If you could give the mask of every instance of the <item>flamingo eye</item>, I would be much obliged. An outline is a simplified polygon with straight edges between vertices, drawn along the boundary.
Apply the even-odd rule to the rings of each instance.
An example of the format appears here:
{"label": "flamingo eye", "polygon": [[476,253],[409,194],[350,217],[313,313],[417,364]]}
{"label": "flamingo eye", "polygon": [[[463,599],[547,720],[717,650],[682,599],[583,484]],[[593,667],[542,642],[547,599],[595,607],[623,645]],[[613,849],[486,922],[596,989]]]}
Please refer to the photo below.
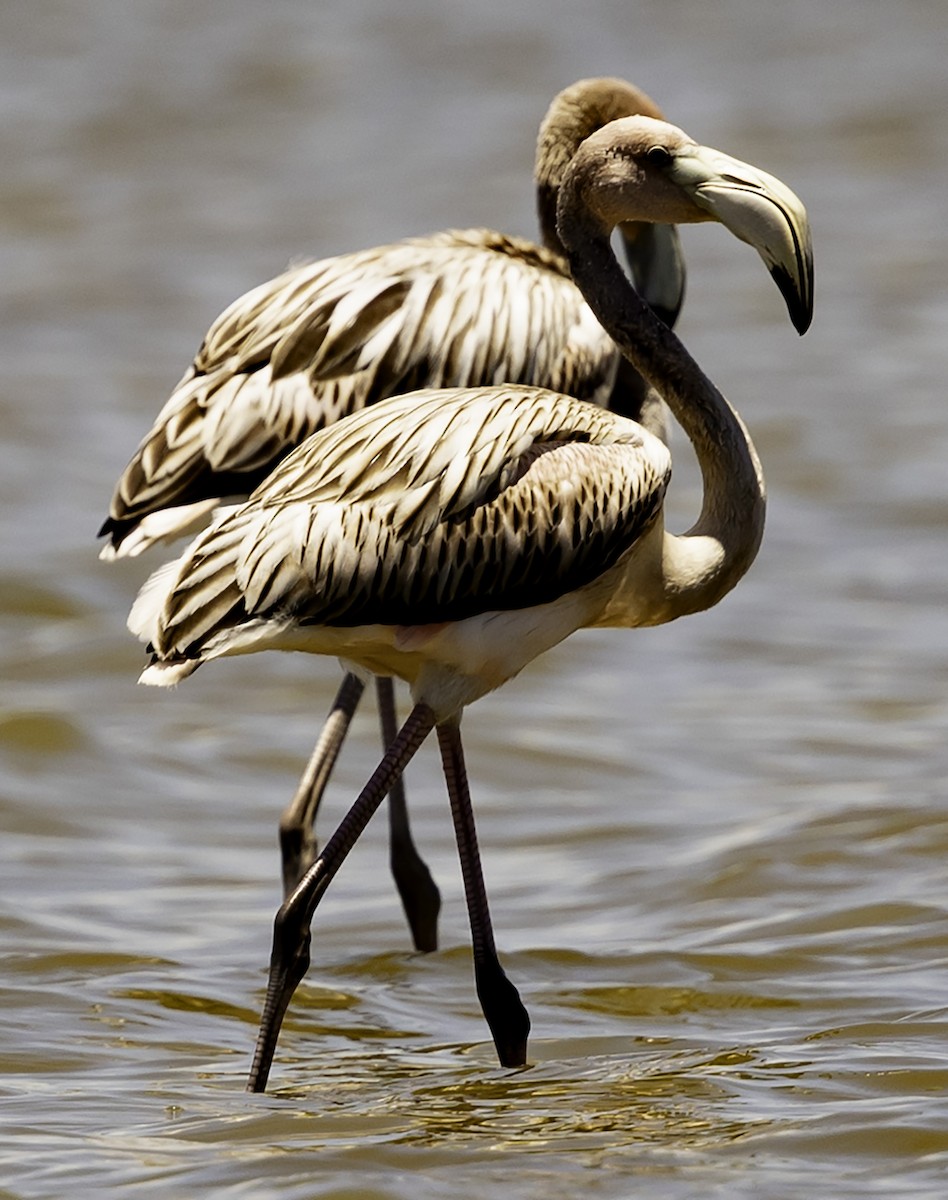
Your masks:
{"label": "flamingo eye", "polygon": [[658,167],[666,167],[672,162],[672,153],[662,145],[654,145],[648,149],[645,156],[648,162]]}

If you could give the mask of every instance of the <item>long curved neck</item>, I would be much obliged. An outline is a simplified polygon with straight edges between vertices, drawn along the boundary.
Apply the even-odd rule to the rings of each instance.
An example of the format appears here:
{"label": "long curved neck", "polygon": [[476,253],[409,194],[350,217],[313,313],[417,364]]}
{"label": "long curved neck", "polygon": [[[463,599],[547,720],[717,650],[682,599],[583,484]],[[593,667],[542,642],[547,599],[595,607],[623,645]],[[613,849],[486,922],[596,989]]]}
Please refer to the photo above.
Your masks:
{"label": "long curved neck", "polygon": [[699,518],[687,533],[677,538],[667,535],[663,566],[666,611],[658,615],[660,621],[712,606],[738,582],[755,558],[762,536],[765,511],[764,481],[756,451],[739,416],[697,365],[677,337],[650,312],[626,279],[610,248],[607,229],[593,226],[574,190],[567,185],[559,206],[559,226],[574,280],[604,327],[637,371],[661,394],[694,447],[702,475],[703,499]]}

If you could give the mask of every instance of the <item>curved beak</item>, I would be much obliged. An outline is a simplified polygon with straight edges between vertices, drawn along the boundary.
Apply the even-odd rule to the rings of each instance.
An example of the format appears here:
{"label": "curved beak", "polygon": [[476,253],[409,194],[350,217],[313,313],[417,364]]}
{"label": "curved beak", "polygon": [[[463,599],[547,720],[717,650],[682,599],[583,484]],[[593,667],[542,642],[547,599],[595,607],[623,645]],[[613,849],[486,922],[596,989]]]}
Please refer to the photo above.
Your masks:
{"label": "curved beak", "polygon": [[669,176],[690,195],[692,201],[727,227],[735,236],[753,246],[761,256],[785,299],[791,320],[801,335],[811,324],[813,305],[813,263],[810,230],[806,210],[798,197],[778,179],[756,168],[708,147],[696,145],[677,153],[668,170]]}

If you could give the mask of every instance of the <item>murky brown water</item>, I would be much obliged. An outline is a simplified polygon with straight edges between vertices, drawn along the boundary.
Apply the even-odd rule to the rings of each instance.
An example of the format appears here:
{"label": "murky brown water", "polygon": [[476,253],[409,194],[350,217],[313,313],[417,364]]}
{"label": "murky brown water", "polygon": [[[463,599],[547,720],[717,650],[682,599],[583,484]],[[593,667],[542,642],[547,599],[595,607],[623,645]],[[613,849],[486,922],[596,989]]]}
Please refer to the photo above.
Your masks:
{"label": "murky brown water", "polygon": [[[942,0],[677,3],[346,3],[87,0],[85,4],[6,5],[0,13],[0,423],[0,665],[0,931],[3,960],[0,1196],[309,1197],[629,1197],[943,1196],[948,1178],[948,803],[948,406],[944,383],[948,361],[948,16]],[[756,257],[715,228],[684,231],[692,276],[682,336],[753,427],[772,494],[765,548],[747,581],[713,613],[650,633],[581,635],[467,714],[465,732],[498,940],[535,1020],[529,1070],[498,1070],[472,992],[463,900],[435,755],[424,751],[409,777],[418,834],[445,892],[442,953],[412,957],[385,871],[384,825],[371,826],[318,913],[315,966],[292,1008],[267,1097],[243,1095],[278,895],[274,826],[338,679],[332,663],[276,656],[222,663],[168,696],[134,688],[140,656],[123,623],[144,564],[99,565],[93,541],[116,473],[222,305],[296,256],[328,253],[447,226],[485,223],[527,234],[534,228],[529,176],[535,125],[554,91],[574,78],[611,71],[640,81],[692,135],[776,172],[807,200],[815,230],[819,295],[813,331],[798,342]],[[339,813],[376,755],[374,716],[364,713],[330,799]],[[695,484],[680,437],[673,512],[682,526],[695,510]]]}

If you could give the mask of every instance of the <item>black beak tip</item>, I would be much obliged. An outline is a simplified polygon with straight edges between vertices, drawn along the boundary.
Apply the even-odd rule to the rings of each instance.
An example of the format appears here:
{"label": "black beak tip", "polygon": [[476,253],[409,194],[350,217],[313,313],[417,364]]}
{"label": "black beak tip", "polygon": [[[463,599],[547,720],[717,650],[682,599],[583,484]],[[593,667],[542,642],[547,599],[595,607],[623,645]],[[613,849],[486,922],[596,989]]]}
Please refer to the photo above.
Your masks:
{"label": "black beak tip", "polygon": [[801,336],[807,331],[812,321],[813,309],[813,293],[811,284],[812,274],[805,275],[808,285],[805,290],[801,290],[796,280],[784,268],[776,267],[770,272],[785,301],[792,324]]}

